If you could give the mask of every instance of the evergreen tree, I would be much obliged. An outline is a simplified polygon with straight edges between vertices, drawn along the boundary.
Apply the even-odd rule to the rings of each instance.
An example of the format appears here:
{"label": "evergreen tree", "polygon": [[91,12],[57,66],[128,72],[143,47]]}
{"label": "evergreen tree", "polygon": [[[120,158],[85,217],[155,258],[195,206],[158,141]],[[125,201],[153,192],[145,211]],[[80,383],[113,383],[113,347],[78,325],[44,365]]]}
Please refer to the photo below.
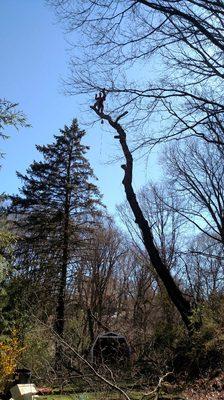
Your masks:
{"label": "evergreen tree", "polygon": [[[80,143],[86,133],[78,128],[77,120],[73,120],[71,127],[65,126],[64,130],[60,130],[60,135],[54,136],[55,140],[53,144],[42,146],[37,146],[38,151],[43,155],[43,161],[34,161],[28,169],[26,175],[18,174],[23,184],[19,195],[11,197],[12,201],[11,212],[16,223],[21,238],[17,253],[17,264],[23,267],[24,277],[32,287],[33,283],[51,290],[54,300],[55,313],[54,318],[54,329],[59,336],[63,337],[65,322],[65,311],[67,287],[75,258],[85,245],[97,215],[100,213],[101,197],[97,188],[92,182],[95,178],[89,163],[85,157],[88,147]],[[61,349],[59,345],[56,349],[56,359],[59,369],[61,361]]]}
{"label": "evergreen tree", "polygon": [[[20,127],[27,127],[31,126],[27,123],[26,117],[23,112],[18,110],[17,108],[18,104],[17,103],[13,103],[5,99],[0,99],[0,139],[7,139],[8,137],[6,133],[5,132],[5,128],[8,126],[13,126],[17,129]],[[3,155],[0,151],[0,159]]]}

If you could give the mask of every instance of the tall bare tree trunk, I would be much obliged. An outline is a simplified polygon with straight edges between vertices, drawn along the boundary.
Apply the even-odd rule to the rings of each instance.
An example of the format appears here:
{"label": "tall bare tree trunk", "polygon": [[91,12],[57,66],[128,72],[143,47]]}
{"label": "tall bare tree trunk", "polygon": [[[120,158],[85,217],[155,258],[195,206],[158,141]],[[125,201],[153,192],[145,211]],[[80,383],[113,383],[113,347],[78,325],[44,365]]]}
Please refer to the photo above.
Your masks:
{"label": "tall bare tree trunk", "polygon": [[150,258],[152,264],[164,285],[171,300],[178,310],[187,329],[190,333],[192,330],[191,318],[193,310],[190,303],[184,296],[161,257],[157,248],[154,242],[152,232],[148,222],[145,218],[138,202],[132,186],[133,162],[133,158],[126,141],[126,133],[118,121],[128,113],[126,112],[119,116],[115,121],[110,116],[99,112],[93,107],[91,107],[101,118],[108,121],[111,126],[115,129],[118,135],[115,136],[115,139],[119,139],[126,163],[121,166],[124,171],[124,178],[122,182],[125,190],[127,200],[135,217],[135,221],[141,231],[143,242]]}

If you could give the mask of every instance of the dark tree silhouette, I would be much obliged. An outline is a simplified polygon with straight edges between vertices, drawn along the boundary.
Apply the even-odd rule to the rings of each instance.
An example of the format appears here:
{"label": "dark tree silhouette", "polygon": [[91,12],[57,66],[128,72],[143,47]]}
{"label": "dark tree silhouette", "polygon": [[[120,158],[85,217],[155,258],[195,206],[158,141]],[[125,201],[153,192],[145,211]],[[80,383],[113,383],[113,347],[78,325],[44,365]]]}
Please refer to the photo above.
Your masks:
{"label": "dark tree silhouette", "polygon": [[[20,238],[17,251],[17,261],[22,267],[30,282],[41,280],[43,289],[49,288],[55,299],[55,313],[54,329],[59,336],[63,337],[65,321],[66,292],[68,281],[69,268],[79,249],[84,249],[95,218],[99,213],[100,197],[98,189],[92,182],[94,178],[93,172],[85,156],[88,147],[80,143],[86,132],[80,130],[75,119],[70,127],[65,126],[55,138],[55,143],[45,146],[37,146],[38,151],[43,155],[43,161],[33,162],[25,175],[17,173],[23,184],[20,195],[11,196],[12,204],[9,211],[13,216]],[[62,355],[60,345],[56,349],[56,365],[60,370]]]}
{"label": "dark tree silhouette", "polygon": [[188,331],[191,332],[193,328],[191,321],[193,310],[191,306],[190,301],[186,299],[171,274],[168,267],[163,260],[154,241],[152,230],[148,222],[144,216],[138,201],[132,185],[133,167],[133,158],[128,146],[126,138],[126,132],[118,121],[128,113],[126,112],[122,114],[114,120],[108,115],[99,112],[93,107],[91,107],[99,116],[105,120],[107,120],[111,127],[116,130],[117,134],[114,138],[119,139],[125,160],[125,164],[121,166],[124,171],[124,177],[122,182],[124,186],[126,197],[129,204],[134,215],[136,223],[140,229],[144,245],[150,258],[152,264],[163,283],[171,300],[177,308]]}

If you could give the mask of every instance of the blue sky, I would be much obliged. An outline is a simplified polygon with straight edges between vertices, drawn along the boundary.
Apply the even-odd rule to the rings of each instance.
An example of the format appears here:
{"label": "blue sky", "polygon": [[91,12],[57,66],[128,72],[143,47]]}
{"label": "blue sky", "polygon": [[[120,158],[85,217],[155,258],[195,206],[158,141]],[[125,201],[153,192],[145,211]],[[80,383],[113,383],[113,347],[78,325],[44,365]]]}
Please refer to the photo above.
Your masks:
{"label": "blue sky", "polygon": [[[1,0],[0,9],[0,42],[1,52],[0,77],[1,97],[20,104],[20,108],[27,116],[32,128],[22,129],[18,132],[11,128],[7,130],[11,137],[8,141],[0,142],[0,149],[6,153],[0,173],[0,192],[13,193],[17,192],[20,184],[16,176],[16,170],[23,173],[34,159],[39,160],[39,155],[35,148],[35,144],[44,144],[51,143],[54,135],[65,125],[69,125],[74,117],[83,122],[88,105],[82,103],[82,98],[65,96],[63,92],[62,78],[66,78],[68,74],[68,66],[69,54],[66,41],[61,27],[56,21],[52,10],[46,6],[44,0]],[[87,130],[86,144],[91,147],[88,157],[95,174],[99,178],[98,185],[104,197],[104,201],[110,213],[114,214],[116,205],[123,201],[124,197],[121,181],[123,175],[120,166],[121,162],[108,163],[114,156],[119,155],[119,150],[113,138],[99,122],[92,127],[83,126],[80,122],[80,127]],[[136,190],[148,181],[146,163],[141,160],[137,163],[135,174]]]}

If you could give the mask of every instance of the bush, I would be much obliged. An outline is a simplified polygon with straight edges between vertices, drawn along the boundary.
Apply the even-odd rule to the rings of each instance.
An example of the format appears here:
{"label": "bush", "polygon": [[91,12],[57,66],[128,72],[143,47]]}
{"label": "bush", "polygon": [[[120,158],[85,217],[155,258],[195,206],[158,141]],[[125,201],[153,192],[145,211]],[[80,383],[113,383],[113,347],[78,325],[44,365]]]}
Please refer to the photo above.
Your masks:
{"label": "bush", "polygon": [[12,380],[13,375],[18,365],[19,360],[22,354],[25,349],[21,344],[16,330],[13,329],[10,336],[1,337],[0,340],[0,390],[3,391],[10,380]]}
{"label": "bush", "polygon": [[51,334],[46,325],[46,327],[37,323],[29,326],[29,331],[25,332],[24,340],[27,347],[26,352],[23,353],[21,360],[22,364],[27,368],[31,370],[34,380],[41,384],[49,384],[54,378],[54,366],[55,344]]}
{"label": "bush", "polygon": [[187,335],[181,337],[177,340],[174,352],[174,369],[178,372],[185,372],[190,378],[194,378],[200,375],[208,374],[216,369],[222,368],[224,364],[224,328],[215,320],[213,310],[207,305],[199,307],[192,318],[192,325],[196,326],[200,318],[201,324],[200,328],[199,328],[194,331],[191,337],[185,336]]}

